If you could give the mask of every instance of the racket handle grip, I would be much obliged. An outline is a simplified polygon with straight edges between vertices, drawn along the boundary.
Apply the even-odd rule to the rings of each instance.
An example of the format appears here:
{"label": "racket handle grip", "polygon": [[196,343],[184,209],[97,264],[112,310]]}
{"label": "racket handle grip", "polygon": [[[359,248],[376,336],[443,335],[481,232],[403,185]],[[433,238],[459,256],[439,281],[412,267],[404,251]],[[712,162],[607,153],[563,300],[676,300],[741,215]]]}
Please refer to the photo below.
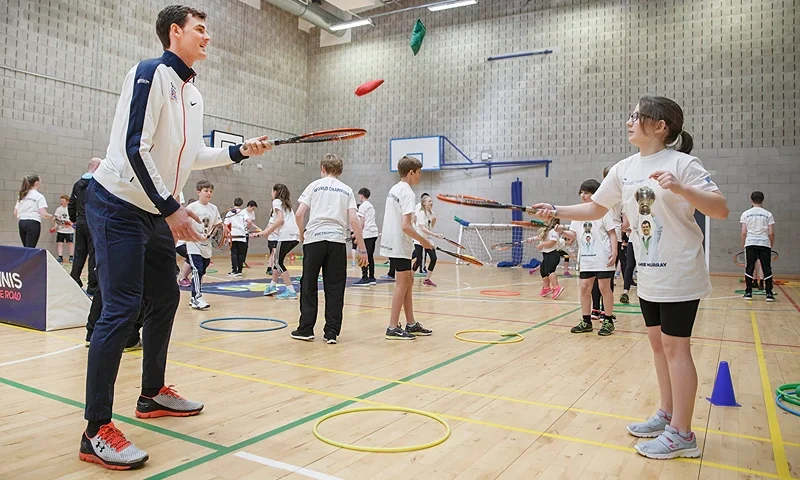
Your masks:
{"label": "racket handle grip", "polygon": [[457,216],[454,216],[454,221],[466,227],[469,227],[470,223],[470,222],[467,221],[462,219]]}

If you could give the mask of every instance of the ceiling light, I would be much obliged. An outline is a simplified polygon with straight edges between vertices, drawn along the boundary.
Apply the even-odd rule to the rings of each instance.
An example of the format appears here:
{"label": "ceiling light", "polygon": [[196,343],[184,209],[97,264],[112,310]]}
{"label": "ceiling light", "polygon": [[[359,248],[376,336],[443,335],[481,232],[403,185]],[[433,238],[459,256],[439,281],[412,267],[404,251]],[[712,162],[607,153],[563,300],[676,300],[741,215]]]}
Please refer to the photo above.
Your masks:
{"label": "ceiling light", "polygon": [[331,30],[336,31],[348,29],[361,26],[370,25],[374,25],[370,17],[365,19],[359,19],[338,24],[330,26]]}
{"label": "ceiling light", "polygon": [[453,2],[434,5],[428,7],[429,10],[433,12],[454,8],[471,5],[477,4],[477,0],[459,0]]}

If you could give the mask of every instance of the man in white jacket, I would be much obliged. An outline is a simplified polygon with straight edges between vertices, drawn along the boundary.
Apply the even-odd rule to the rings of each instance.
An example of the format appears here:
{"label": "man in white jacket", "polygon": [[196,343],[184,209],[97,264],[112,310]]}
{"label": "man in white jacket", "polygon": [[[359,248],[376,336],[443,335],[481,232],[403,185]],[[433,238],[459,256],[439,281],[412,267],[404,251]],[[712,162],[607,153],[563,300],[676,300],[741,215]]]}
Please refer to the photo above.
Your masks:
{"label": "man in white jacket", "polygon": [[150,457],[130,443],[111,421],[115,382],[125,343],[144,299],[147,306],[142,333],[143,355],[142,387],[135,413],[138,418],[197,415],[204,404],[185,400],[164,383],[167,349],[179,298],[178,286],[175,281],[175,240],[200,241],[202,229],[199,219],[176,200],[192,170],[238,163],[249,155],[259,155],[271,148],[265,137],[252,138],[243,144],[220,149],[207,147],[202,138],[203,100],[193,81],[195,73],[191,68],[195,62],[206,58],[206,47],[211,39],[206,30],[204,13],[187,6],[172,5],[159,12],[155,28],[165,50],[161,57],[140,62],[126,76],[113,123],[107,154],[87,188],[86,215],[94,246],[99,285],[102,292],[102,313],[95,326],[88,355],[85,417],[89,424],[81,439],[80,459],[117,470],[141,467]]}

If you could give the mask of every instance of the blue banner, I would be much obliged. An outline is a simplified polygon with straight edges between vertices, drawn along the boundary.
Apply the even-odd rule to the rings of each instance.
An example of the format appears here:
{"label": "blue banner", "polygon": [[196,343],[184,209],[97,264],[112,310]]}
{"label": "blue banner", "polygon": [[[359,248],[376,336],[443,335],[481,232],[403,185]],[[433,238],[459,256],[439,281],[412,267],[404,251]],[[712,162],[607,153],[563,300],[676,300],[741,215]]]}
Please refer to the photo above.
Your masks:
{"label": "blue banner", "polygon": [[0,246],[0,321],[44,331],[46,327],[47,289],[47,252],[41,249],[7,246]]}

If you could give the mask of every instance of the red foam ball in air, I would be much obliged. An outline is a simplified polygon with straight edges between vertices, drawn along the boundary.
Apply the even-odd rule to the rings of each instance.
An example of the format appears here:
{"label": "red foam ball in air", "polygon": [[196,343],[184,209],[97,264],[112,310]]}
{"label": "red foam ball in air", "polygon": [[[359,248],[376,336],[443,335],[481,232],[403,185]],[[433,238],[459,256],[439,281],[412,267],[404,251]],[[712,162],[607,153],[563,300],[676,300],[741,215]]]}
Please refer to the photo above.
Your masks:
{"label": "red foam ball in air", "polygon": [[355,94],[357,96],[363,96],[373,91],[383,84],[385,80],[381,79],[379,80],[375,80],[367,82],[361,85],[356,89]]}

